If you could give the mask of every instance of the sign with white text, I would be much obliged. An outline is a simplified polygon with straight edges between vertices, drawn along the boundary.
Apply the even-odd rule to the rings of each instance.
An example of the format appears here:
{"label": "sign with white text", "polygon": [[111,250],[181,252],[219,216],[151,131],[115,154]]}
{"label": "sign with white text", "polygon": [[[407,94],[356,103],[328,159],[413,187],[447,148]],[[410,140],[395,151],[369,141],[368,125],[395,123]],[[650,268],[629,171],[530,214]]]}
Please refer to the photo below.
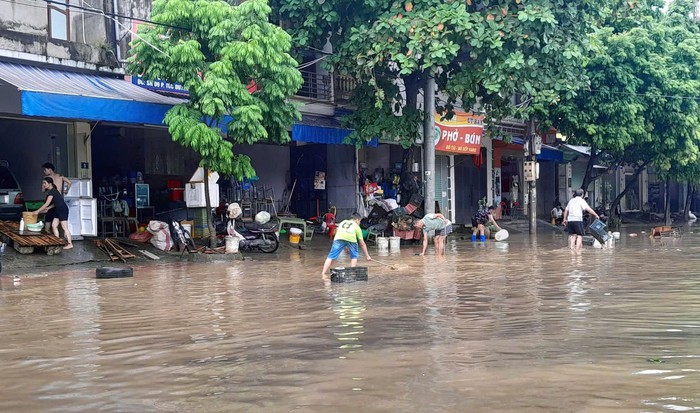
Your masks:
{"label": "sign with white text", "polygon": [[441,115],[435,113],[435,150],[438,151],[460,154],[475,155],[480,154],[481,142],[483,131],[483,116],[457,111],[451,119],[441,120]]}

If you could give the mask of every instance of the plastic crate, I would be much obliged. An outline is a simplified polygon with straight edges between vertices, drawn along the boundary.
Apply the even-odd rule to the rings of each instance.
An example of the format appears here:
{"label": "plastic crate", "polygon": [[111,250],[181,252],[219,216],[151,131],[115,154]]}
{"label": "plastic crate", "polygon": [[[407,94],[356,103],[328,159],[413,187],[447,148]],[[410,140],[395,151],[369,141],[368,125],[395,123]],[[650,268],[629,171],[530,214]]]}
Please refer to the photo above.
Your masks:
{"label": "plastic crate", "polygon": [[359,281],[368,281],[368,271],[367,267],[339,267],[337,268],[331,269],[331,282],[344,283]]}
{"label": "plastic crate", "polygon": [[603,245],[611,236],[605,231],[606,227],[606,224],[599,220],[595,220],[588,228],[591,235]]}

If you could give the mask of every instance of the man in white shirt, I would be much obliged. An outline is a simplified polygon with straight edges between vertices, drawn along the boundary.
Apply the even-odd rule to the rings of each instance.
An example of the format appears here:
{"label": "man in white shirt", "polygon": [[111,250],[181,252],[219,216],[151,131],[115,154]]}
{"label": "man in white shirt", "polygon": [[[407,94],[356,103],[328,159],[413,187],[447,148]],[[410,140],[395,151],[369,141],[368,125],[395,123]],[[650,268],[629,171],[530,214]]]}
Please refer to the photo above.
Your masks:
{"label": "man in white shirt", "polygon": [[570,249],[580,250],[582,246],[582,240],[585,230],[583,223],[583,213],[586,211],[597,219],[599,219],[598,215],[587,203],[583,198],[584,193],[584,189],[577,189],[574,193],[574,197],[569,201],[564,211],[563,218],[563,224],[566,226],[569,233],[569,245]]}

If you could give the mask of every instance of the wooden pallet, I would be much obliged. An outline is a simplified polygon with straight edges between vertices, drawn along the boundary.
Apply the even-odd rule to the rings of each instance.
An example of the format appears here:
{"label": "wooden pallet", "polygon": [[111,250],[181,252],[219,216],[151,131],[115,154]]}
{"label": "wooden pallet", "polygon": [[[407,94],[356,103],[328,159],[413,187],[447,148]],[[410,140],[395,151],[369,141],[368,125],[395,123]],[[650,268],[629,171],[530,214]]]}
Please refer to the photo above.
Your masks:
{"label": "wooden pallet", "polygon": [[108,238],[100,240],[95,240],[95,244],[97,247],[108,255],[111,261],[115,261],[121,259],[124,263],[129,258],[135,258],[135,256],[122,247],[117,240]]}
{"label": "wooden pallet", "polygon": [[55,255],[60,254],[63,250],[63,246],[66,246],[66,241],[51,234],[35,233],[26,230],[20,233],[19,228],[19,223],[11,221],[0,221],[0,234],[6,242],[10,243],[16,251],[22,254],[30,254],[34,252],[36,248],[43,248],[48,255]]}

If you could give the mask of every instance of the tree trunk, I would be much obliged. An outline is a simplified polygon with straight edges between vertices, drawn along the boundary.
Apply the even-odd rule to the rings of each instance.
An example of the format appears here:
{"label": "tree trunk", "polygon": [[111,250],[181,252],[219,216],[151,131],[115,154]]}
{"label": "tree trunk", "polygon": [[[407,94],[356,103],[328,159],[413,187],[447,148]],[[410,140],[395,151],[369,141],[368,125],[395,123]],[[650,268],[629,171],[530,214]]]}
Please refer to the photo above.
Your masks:
{"label": "tree trunk", "polygon": [[435,93],[436,87],[434,79],[426,70],[424,81],[424,136],[423,140],[424,154],[424,187],[425,192],[424,206],[426,214],[434,213],[435,189],[435,145],[433,140],[435,116]]}
{"label": "tree trunk", "polygon": [[[536,173],[533,181],[528,182],[528,197],[529,215],[528,213],[529,221],[529,231],[530,235],[536,235],[537,231],[537,178]],[[535,149],[534,136],[536,132],[535,127],[535,121],[533,117],[530,117],[528,127],[528,141],[530,157],[527,159],[536,165],[537,157],[535,153]]]}
{"label": "tree trunk", "polygon": [[591,145],[591,153],[587,165],[581,188],[588,192],[588,187],[593,180],[593,172],[594,168],[597,158],[596,154],[597,150],[595,145]]}
{"label": "tree trunk", "polygon": [[689,217],[692,200],[694,196],[695,188],[693,184],[689,181],[688,180],[687,187],[687,194],[685,202],[684,212],[683,216],[685,221],[689,221],[690,217]]}
{"label": "tree trunk", "polygon": [[209,181],[209,169],[204,166],[204,179],[203,177],[204,184],[206,217],[207,221],[207,225],[209,232],[210,248],[217,248],[217,242],[216,231],[213,222],[213,218],[211,208],[210,196]]}
{"label": "tree trunk", "polygon": [[[612,217],[616,215],[617,208],[621,200],[626,194],[630,188],[630,184],[635,181],[646,167],[646,162],[642,166],[638,167],[633,176],[625,181],[625,187],[621,193],[617,195],[615,199],[612,202],[610,208],[610,216]],[[620,218],[620,215],[617,216]]]}
{"label": "tree trunk", "polygon": [[664,218],[665,225],[671,225],[671,221],[670,200],[669,188],[670,184],[670,178],[667,178],[665,184]]}

